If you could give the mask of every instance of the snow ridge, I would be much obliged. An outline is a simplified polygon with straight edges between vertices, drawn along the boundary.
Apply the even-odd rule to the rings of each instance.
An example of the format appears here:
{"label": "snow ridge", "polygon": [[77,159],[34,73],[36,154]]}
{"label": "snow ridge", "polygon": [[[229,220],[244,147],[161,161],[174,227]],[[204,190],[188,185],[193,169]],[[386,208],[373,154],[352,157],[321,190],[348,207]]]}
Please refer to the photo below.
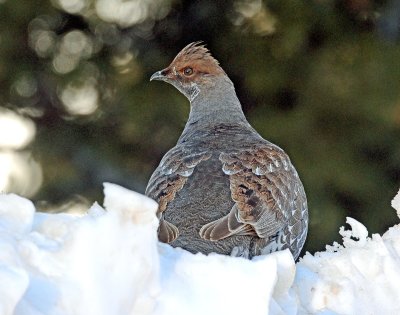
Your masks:
{"label": "snow ridge", "polygon": [[[31,201],[13,194],[0,194],[0,315],[85,315],[90,314],[105,315],[229,314],[400,314],[400,225],[393,226],[384,235],[374,234],[369,238],[366,227],[352,218],[347,218],[349,229],[341,228],[339,232],[343,239],[342,244],[335,243],[322,252],[313,254],[307,253],[296,265],[289,251],[284,251],[248,260],[214,254],[208,255],[194,254],[157,242],[157,229],[158,223],[155,213],[158,205],[149,198],[114,184],[104,183],[104,208],[95,203],[85,215],[37,213]],[[393,200],[392,205],[400,216],[400,191]]]}

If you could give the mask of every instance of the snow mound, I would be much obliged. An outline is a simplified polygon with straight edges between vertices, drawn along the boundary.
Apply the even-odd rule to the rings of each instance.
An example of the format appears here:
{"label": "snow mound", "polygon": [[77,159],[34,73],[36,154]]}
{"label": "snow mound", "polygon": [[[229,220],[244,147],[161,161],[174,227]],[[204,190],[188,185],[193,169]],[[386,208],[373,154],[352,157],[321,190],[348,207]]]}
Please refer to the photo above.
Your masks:
{"label": "snow mound", "polygon": [[[214,254],[209,255],[195,254],[157,242],[157,219],[155,215],[157,204],[149,198],[116,185],[105,183],[104,188],[105,195],[104,208],[95,203],[85,215],[37,213],[31,201],[12,194],[0,194],[0,315],[64,315],[77,314],[115,315],[246,314],[400,314],[400,225],[392,227],[382,236],[374,233],[370,238],[364,225],[351,218],[347,218],[350,229],[341,228],[339,233],[343,236],[343,245],[335,243],[325,251],[312,255],[308,253],[296,265],[289,251],[284,251],[248,260]],[[391,204],[399,211],[400,207],[400,191]]]}
{"label": "snow mound", "polygon": [[308,253],[301,259],[297,266],[295,283],[293,287],[300,301],[299,308],[302,314],[318,314],[322,311],[329,312],[326,314],[400,314],[400,271],[400,226],[393,227],[382,236],[375,234],[369,239],[367,230],[362,224],[351,218],[347,218],[347,223],[351,226],[351,230],[345,230],[341,228],[340,233],[343,237],[343,245],[336,244],[327,247],[327,251],[316,253],[314,256]]}

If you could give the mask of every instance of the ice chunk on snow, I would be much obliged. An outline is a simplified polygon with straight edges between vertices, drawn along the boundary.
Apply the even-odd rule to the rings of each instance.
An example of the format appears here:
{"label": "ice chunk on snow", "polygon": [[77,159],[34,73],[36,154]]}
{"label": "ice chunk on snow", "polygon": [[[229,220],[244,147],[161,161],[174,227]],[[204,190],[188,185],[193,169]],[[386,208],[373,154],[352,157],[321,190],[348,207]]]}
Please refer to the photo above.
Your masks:
{"label": "ice chunk on snow", "polygon": [[158,206],[155,201],[140,194],[117,185],[109,183],[104,183],[104,192],[105,194],[104,205],[107,210],[118,211],[121,216],[131,215],[131,217],[126,217],[127,221],[131,220],[137,224],[143,224],[152,221],[157,228],[158,223],[155,219],[155,214],[157,210]]}
{"label": "ice chunk on snow", "polygon": [[0,314],[5,315],[9,315],[13,314],[14,308],[21,299],[28,285],[28,273],[23,266],[18,253],[18,243],[17,239],[25,232],[29,231],[31,227],[34,213],[34,207],[31,201],[13,194],[0,194]]}
{"label": "ice chunk on snow", "polygon": [[[167,314],[183,315],[190,314],[198,315],[211,314],[265,314],[273,301],[274,310],[279,310],[283,314],[291,314],[282,311],[279,301],[274,300],[286,296],[289,288],[293,281],[295,269],[293,258],[289,251],[280,252],[272,255],[259,257],[252,261],[241,258],[212,254],[208,256],[199,253],[195,255],[180,249],[175,249],[165,244],[160,244],[159,247],[162,270],[161,278],[162,288],[162,293],[158,299],[158,306],[154,314],[160,315]],[[291,307],[295,309],[295,303],[293,299]],[[286,300],[285,304],[291,305]]]}
{"label": "ice chunk on snow", "polygon": [[[158,224],[155,215],[156,203],[144,196],[112,184],[105,184],[107,194],[105,202],[108,211],[104,211],[97,203],[89,210],[89,214],[81,217],[63,214],[36,214],[31,230],[27,229],[32,219],[33,207],[28,200],[10,195],[5,195],[0,201],[0,209],[12,208],[13,212],[2,211],[1,224],[14,227],[13,232],[8,238],[2,237],[14,259],[5,259],[3,250],[0,255],[1,276],[0,283],[0,292],[7,291],[6,295],[0,294],[2,314],[30,315],[35,314],[130,314],[150,314],[155,306],[155,298],[159,291],[158,274],[159,266],[156,229]],[[8,285],[11,280],[17,284],[12,290]],[[19,221],[26,222],[23,230]],[[16,272],[21,265],[24,267],[20,273]],[[25,235],[16,235],[24,230]],[[11,296],[13,290],[18,292]],[[29,273],[29,283],[27,274],[22,272]]]}
{"label": "ice chunk on snow", "polygon": [[17,195],[13,194],[0,194],[0,229],[4,229],[9,231],[11,233],[23,233],[30,230],[32,223],[34,213],[35,209],[31,201]]}
{"label": "ice chunk on snow", "polygon": [[[400,307],[396,301],[400,301],[400,226],[394,227],[382,237],[376,234],[369,238],[367,229],[359,222],[351,218],[346,218],[351,227],[351,230],[340,229],[340,233],[343,237],[343,246],[335,245],[335,251],[319,252],[314,255],[306,254],[297,265],[296,279],[293,287],[299,298],[300,303],[299,307],[300,313],[320,314],[320,312],[331,314],[400,314]],[[389,239],[387,233],[398,236]]]}
{"label": "ice chunk on snow", "polygon": [[397,215],[400,219],[400,189],[399,191],[392,201],[391,203],[392,207],[396,210],[397,214]]}
{"label": "ice chunk on snow", "polygon": [[[28,285],[28,274],[23,268],[19,268],[15,266],[5,266],[0,263],[0,314],[5,315],[12,315],[16,305],[21,299]],[[4,249],[0,242],[0,250]]]}
{"label": "ice chunk on snow", "polygon": [[347,223],[351,226],[351,230],[345,230],[344,227],[340,227],[339,233],[343,238],[343,243],[345,247],[349,247],[352,246],[357,247],[361,247],[365,245],[367,240],[368,235],[368,231],[366,227],[361,223],[354,219],[350,217],[346,217],[346,223]]}

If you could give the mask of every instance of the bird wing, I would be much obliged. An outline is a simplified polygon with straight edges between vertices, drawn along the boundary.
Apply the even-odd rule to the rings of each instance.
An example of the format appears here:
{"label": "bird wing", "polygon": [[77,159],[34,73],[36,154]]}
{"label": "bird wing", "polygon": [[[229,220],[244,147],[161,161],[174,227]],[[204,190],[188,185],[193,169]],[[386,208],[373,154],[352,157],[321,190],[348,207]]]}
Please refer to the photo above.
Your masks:
{"label": "bird wing", "polygon": [[[256,235],[261,238],[267,238],[275,235],[290,224],[294,225],[303,218],[301,213],[296,213],[293,222],[292,217],[296,211],[303,211],[298,207],[302,200],[296,200],[298,194],[305,199],[303,188],[296,171],[292,165],[289,158],[283,150],[271,144],[257,145],[248,148],[227,153],[221,153],[219,158],[222,163],[222,167],[225,174],[229,175],[231,195],[235,203],[228,215],[203,226],[200,233],[203,238],[215,241],[233,235]],[[295,226],[301,229],[301,221],[299,226]]]}
{"label": "bird wing", "polygon": [[196,167],[199,163],[210,158],[212,154],[205,152],[196,152],[192,149],[186,149],[180,146],[176,146],[165,154],[158,167],[152,175],[147,186],[145,194],[159,203],[157,215],[160,220],[159,233],[159,239],[164,242],[168,243],[171,242],[178,237],[179,233],[178,228],[163,218],[163,212],[166,210],[168,203],[174,199],[177,192],[181,190]]}

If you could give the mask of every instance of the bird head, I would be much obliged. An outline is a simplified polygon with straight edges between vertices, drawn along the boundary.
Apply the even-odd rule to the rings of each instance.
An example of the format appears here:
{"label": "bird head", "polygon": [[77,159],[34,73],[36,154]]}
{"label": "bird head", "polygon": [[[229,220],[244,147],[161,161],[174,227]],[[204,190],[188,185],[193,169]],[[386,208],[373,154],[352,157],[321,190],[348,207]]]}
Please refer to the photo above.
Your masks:
{"label": "bird head", "polygon": [[212,57],[208,49],[200,42],[193,42],[182,49],[167,68],[156,72],[151,76],[150,81],[155,80],[160,80],[171,84],[174,86],[191,101],[199,94],[201,90],[213,85],[213,77],[221,75],[226,75],[216,59]]}

